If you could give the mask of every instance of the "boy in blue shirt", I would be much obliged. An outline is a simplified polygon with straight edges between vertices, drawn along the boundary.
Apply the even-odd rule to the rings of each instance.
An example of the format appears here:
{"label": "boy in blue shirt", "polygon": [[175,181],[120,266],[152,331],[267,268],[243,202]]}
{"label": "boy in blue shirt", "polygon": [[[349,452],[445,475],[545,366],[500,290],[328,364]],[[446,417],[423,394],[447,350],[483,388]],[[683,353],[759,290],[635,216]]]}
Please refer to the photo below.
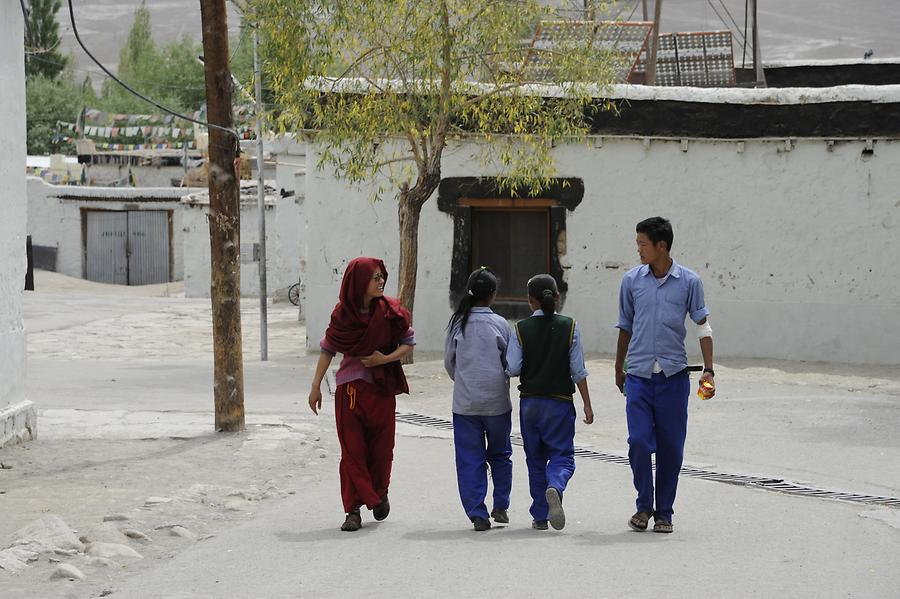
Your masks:
{"label": "boy in blue shirt", "polygon": [[[673,533],[672,517],[678,479],[682,462],[687,429],[687,411],[690,386],[687,365],[685,318],[688,314],[697,327],[704,367],[701,382],[708,381],[707,398],[715,395],[712,334],[707,318],[709,311],[705,305],[702,281],[696,273],[676,263],[670,256],[673,239],[672,224],[660,216],[641,221],[636,227],[638,251],[642,264],[624,274],[619,296],[618,340],[615,364],[615,384],[626,396],[626,413],[629,437],[629,459],[637,492],[636,512],[629,521],[629,526],[636,531],[646,531],[651,514],[654,519],[653,532]],[[655,505],[651,456],[656,452]],[[622,368],[627,357],[628,374]]]}

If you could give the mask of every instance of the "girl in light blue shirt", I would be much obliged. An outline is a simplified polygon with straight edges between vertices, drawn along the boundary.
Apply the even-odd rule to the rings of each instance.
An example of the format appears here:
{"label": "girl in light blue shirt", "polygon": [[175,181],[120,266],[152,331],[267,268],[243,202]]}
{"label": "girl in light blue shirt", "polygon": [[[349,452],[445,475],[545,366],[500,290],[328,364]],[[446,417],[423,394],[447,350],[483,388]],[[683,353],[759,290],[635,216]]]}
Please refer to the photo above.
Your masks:
{"label": "girl in light blue shirt", "polygon": [[[466,291],[448,325],[445,346],[445,368],[454,383],[453,408],[454,441],[459,493],[465,511],[477,532],[491,529],[490,517],[497,523],[507,523],[512,481],[511,443],[510,438],[512,408],[509,395],[509,380],[506,374],[506,352],[509,341],[509,327],[506,320],[492,311],[490,307],[496,295],[497,279],[488,269],[482,268],[472,273],[467,282]],[[493,485],[493,508],[489,515],[485,503],[487,488],[487,466],[489,466]]]}

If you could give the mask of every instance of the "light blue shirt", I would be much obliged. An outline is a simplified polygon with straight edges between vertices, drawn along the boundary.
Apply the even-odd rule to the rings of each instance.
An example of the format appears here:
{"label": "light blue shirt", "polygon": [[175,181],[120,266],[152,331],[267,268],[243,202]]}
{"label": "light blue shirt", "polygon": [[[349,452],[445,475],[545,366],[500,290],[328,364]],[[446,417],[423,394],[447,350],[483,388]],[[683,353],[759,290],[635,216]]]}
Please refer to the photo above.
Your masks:
{"label": "light blue shirt", "polygon": [[451,327],[446,336],[444,366],[454,384],[452,412],[457,414],[475,416],[497,416],[512,410],[509,393],[509,379],[506,373],[506,354],[510,336],[509,324],[503,317],[496,314],[489,307],[472,307],[463,333],[458,322]]}
{"label": "light blue shirt", "polygon": [[619,297],[619,318],[617,327],[632,334],[627,354],[628,373],[644,378],[651,378],[654,362],[658,362],[667,377],[677,373],[687,367],[687,355],[685,347],[685,318],[687,314],[696,324],[707,317],[709,312],[705,305],[702,281],[696,273],[678,264],[674,261],[665,277],[658,279],[653,275],[649,265],[638,266],[628,271],[623,277]]}
{"label": "light blue shirt", "polygon": [[[574,383],[577,384],[587,378],[588,372],[585,366],[583,351],[577,320],[574,329],[573,341],[569,348],[568,356],[569,360],[570,375]],[[521,372],[523,358],[522,353],[522,349],[517,336],[512,334],[507,352],[507,373],[511,376],[518,376]],[[539,309],[534,312],[532,316],[543,316],[543,311]]]}

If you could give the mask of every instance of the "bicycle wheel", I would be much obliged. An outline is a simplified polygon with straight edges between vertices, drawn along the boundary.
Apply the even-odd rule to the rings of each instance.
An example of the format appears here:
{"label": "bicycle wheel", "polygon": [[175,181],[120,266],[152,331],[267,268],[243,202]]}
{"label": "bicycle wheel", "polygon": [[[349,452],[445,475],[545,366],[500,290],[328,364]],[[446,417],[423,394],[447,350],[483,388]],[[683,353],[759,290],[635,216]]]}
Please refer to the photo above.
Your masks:
{"label": "bicycle wheel", "polygon": [[288,294],[289,301],[295,306],[299,306],[300,300],[300,285],[301,284],[297,283],[292,285],[289,289]]}
{"label": "bicycle wheel", "polygon": [[300,285],[301,284],[297,283],[292,285],[289,289],[288,294],[289,301],[295,306],[299,306],[300,300]]}

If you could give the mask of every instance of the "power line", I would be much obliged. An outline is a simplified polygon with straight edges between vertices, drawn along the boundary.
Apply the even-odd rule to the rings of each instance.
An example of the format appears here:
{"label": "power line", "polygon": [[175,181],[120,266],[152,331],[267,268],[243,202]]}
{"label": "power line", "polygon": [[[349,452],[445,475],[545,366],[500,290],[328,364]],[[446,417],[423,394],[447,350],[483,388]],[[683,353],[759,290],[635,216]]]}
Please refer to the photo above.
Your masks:
{"label": "power line", "polygon": [[167,113],[182,119],[229,133],[239,140],[241,138],[236,131],[228,128],[195,119],[172,110],[145,96],[128,85],[119,79],[92,54],[87,48],[81,39],[76,25],[72,0],[67,0],[70,17],[74,35],[79,45],[93,62],[105,73],[113,80],[131,93]]}

